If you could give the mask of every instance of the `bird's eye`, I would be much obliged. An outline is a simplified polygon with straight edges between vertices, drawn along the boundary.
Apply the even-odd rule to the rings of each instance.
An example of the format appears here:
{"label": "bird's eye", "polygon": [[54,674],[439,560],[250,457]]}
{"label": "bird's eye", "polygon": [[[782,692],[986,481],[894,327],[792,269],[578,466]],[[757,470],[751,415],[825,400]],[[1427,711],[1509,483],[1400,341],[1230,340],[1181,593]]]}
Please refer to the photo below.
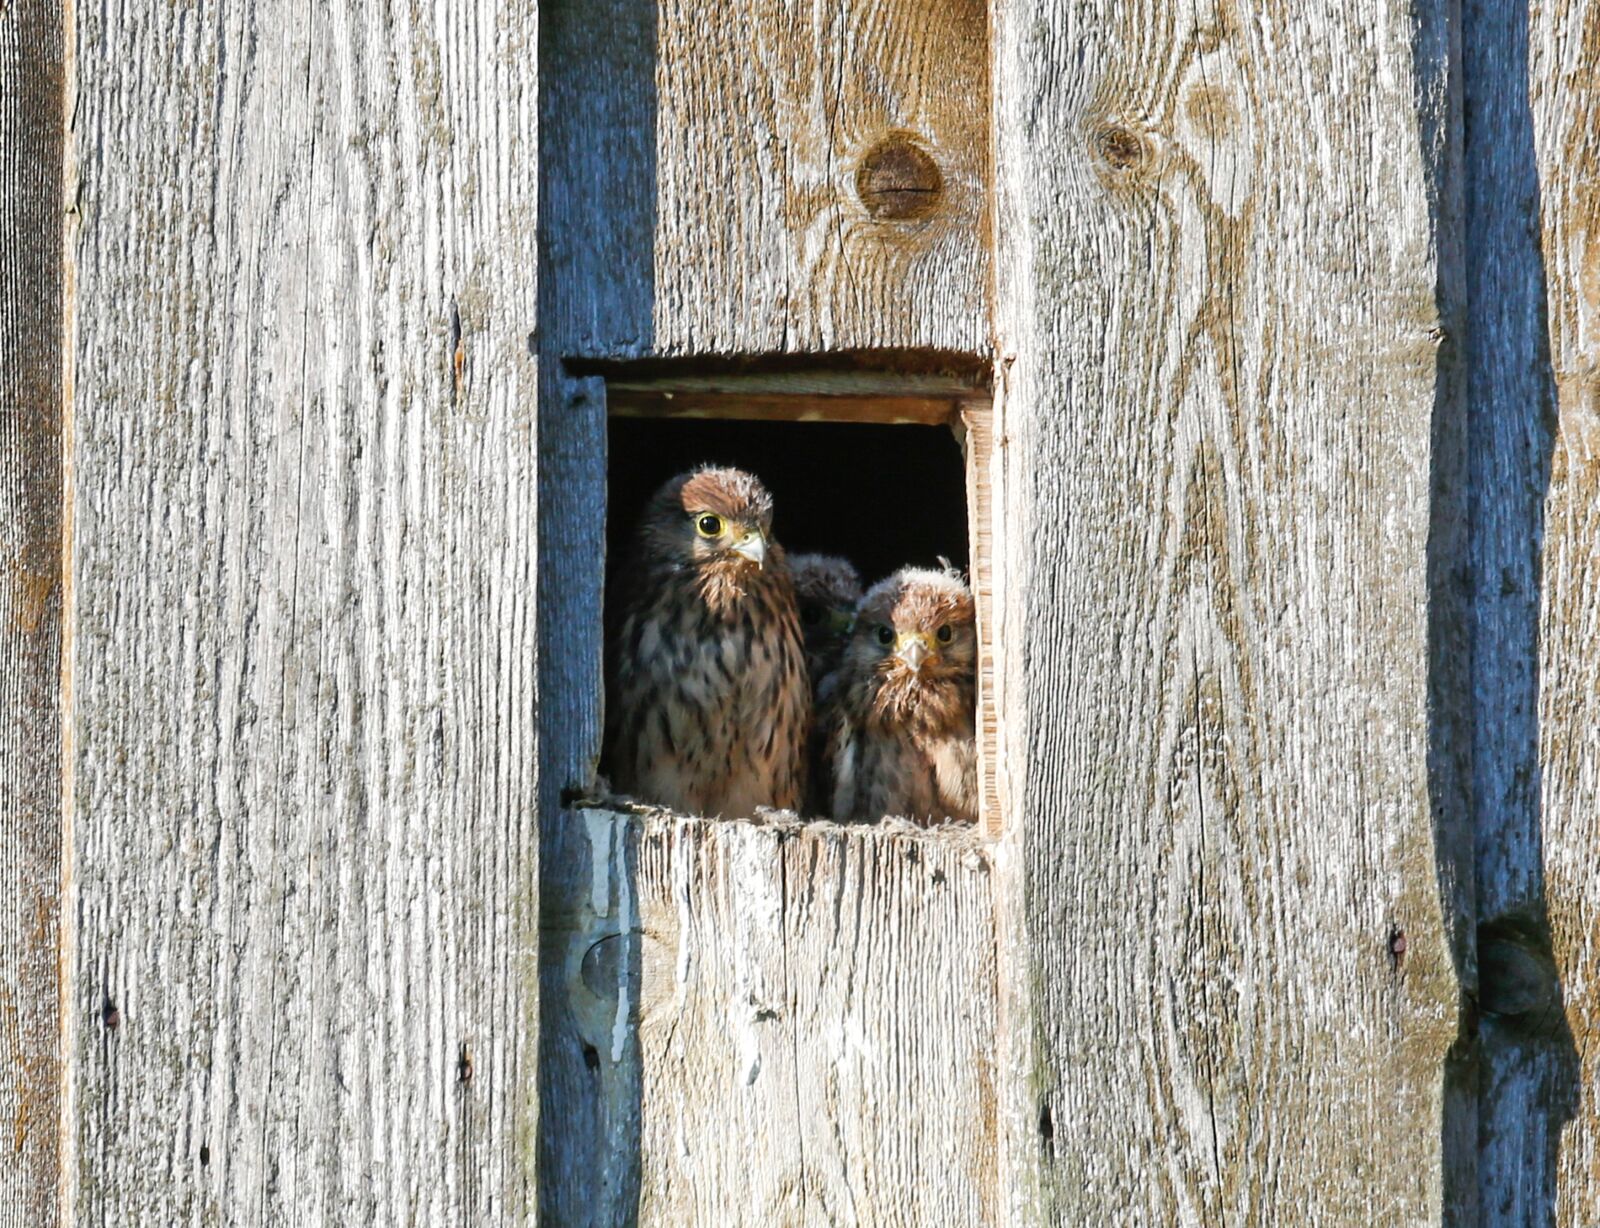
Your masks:
{"label": "bird's eye", "polygon": [[880,625],[877,630],[877,640],[882,645],[887,646],[893,643],[895,638],[893,630],[888,625]]}
{"label": "bird's eye", "polygon": [[700,515],[696,522],[697,530],[701,536],[709,538],[720,536],[724,527],[722,518],[714,514],[707,513]]}
{"label": "bird's eye", "polygon": [[936,633],[936,638],[940,643],[947,644],[950,642],[953,636],[952,628],[947,624],[939,626]]}
{"label": "bird's eye", "polygon": [[801,606],[800,615],[802,623],[809,626],[816,625],[822,617],[822,612],[819,607],[812,605]]}

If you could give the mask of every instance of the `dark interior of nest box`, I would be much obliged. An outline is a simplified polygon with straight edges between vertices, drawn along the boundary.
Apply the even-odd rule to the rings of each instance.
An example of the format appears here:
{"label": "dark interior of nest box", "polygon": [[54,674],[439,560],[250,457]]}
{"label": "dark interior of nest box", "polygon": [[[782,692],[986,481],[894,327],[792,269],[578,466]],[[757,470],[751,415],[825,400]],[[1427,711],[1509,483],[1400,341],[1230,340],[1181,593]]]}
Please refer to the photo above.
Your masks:
{"label": "dark interior of nest box", "polygon": [[867,585],[907,564],[934,567],[942,557],[965,572],[971,562],[963,413],[982,412],[989,399],[982,390],[920,377],[906,390],[881,379],[863,393],[856,378],[837,391],[840,381],[787,379],[635,381],[608,381],[608,597],[612,568],[626,556],[633,531],[649,495],[671,476],[704,463],[741,467],[759,476],[774,497],[774,535],[790,554],[827,553],[849,558]]}

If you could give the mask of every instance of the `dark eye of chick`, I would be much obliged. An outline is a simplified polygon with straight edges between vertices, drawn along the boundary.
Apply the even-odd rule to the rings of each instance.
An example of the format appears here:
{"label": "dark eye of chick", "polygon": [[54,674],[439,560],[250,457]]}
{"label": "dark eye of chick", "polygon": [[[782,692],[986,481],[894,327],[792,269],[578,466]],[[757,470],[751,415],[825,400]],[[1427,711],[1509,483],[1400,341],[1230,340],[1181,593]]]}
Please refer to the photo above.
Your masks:
{"label": "dark eye of chick", "polygon": [[701,515],[696,522],[697,529],[701,536],[709,538],[719,536],[723,530],[723,523],[722,518],[714,514],[707,513]]}
{"label": "dark eye of chick", "polygon": [[952,628],[948,624],[939,626],[936,633],[936,638],[938,642],[946,644],[950,642],[953,636]]}
{"label": "dark eye of chick", "polygon": [[894,634],[891,628],[885,625],[880,625],[877,630],[877,639],[880,644],[886,646],[894,642]]}
{"label": "dark eye of chick", "polygon": [[808,626],[816,625],[821,620],[822,614],[820,607],[810,604],[801,606],[800,617],[802,623]]}

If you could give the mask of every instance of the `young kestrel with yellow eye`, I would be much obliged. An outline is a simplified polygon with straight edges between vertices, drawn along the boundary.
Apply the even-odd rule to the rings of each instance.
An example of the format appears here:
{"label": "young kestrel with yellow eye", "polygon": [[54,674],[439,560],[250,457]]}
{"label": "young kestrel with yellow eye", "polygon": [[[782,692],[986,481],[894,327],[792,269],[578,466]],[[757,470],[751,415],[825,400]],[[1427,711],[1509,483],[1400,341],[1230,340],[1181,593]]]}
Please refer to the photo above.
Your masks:
{"label": "young kestrel with yellow eye", "polygon": [[976,821],[977,801],[974,710],[977,647],[973,598],[964,582],[954,572],[904,568],[871,588],[862,599],[840,668],[824,684],[823,752],[832,783],[832,816],[840,822],[873,821],[887,815],[903,816],[925,824],[950,819]]}
{"label": "young kestrel with yellow eye", "polygon": [[679,811],[708,816],[747,817],[759,806],[796,810],[804,794],[807,744],[813,710],[793,586],[784,551],[772,536],[772,500],[758,479],[742,470],[706,467],[674,477],[657,491],[642,517],[623,585],[623,615],[608,657],[607,773],[620,792]]}

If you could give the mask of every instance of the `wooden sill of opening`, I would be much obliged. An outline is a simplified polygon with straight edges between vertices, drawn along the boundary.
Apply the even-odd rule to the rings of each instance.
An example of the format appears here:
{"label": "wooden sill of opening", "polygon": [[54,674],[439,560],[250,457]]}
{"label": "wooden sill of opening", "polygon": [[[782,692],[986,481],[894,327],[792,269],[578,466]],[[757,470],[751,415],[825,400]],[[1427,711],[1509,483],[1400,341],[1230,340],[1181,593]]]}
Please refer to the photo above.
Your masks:
{"label": "wooden sill of opening", "polygon": [[722,419],[747,421],[949,425],[962,443],[966,465],[970,579],[976,605],[979,652],[976,720],[979,752],[980,832],[997,837],[1002,825],[996,785],[997,717],[994,702],[995,657],[993,605],[992,459],[991,392],[970,379],[939,373],[908,374],[899,372],[843,370],[839,371],[700,374],[633,375],[613,371],[606,375],[607,413],[619,417]]}
{"label": "wooden sill of opening", "polygon": [[615,1090],[618,1120],[634,1115],[643,1223],[794,1223],[796,1190],[820,1203],[851,1206],[861,1222],[903,1222],[946,1228],[983,1222],[996,1178],[996,1033],[999,999],[991,848],[970,825],[924,831],[903,822],[843,825],[774,815],[751,821],[681,817],[661,810],[593,799],[576,807],[594,870],[582,898],[581,932],[560,934],[569,1016],[599,1086]]}

